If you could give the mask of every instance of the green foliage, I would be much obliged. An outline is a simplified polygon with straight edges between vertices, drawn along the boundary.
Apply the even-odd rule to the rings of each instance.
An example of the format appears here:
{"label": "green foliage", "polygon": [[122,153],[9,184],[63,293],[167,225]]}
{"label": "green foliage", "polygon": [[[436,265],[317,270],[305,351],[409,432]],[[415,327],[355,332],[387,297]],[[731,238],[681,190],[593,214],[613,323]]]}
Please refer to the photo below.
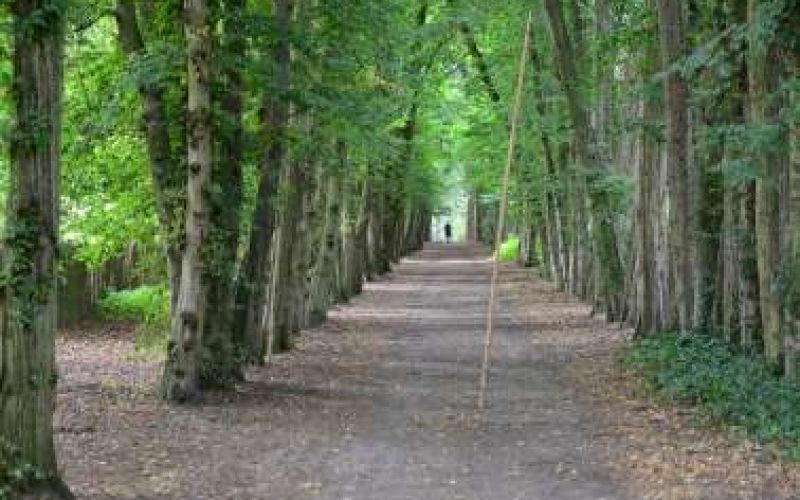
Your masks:
{"label": "green foliage", "polygon": [[55,30],[60,28],[66,13],[68,2],[64,0],[50,0],[38,8],[30,11],[25,17],[21,19],[17,28],[24,38],[30,40],[38,40],[50,35],[55,34]]}
{"label": "green foliage", "polygon": [[119,256],[134,242],[143,251],[159,248],[158,229],[146,150],[139,128],[140,105],[134,88],[126,83],[124,57],[116,46],[115,27],[111,18],[99,21],[70,40],[67,53],[64,107],[62,195],[63,215],[62,239],[75,250],[75,258],[95,268]]}
{"label": "green foliage", "polygon": [[499,260],[505,262],[516,262],[519,260],[520,252],[520,238],[516,235],[509,235],[507,239],[502,243],[499,249]]}
{"label": "green foliage", "polygon": [[745,431],[748,436],[764,444],[775,444],[793,459],[800,460],[800,386],[781,378],[774,368],[760,359],[735,351],[721,340],[706,335],[669,333],[658,335],[638,341],[627,350],[623,360],[624,364],[642,374],[649,387],[658,394],[671,400],[686,401],[697,405],[706,421],[713,424],[721,424]]}
{"label": "green foliage", "polygon": [[[0,6],[0,206],[5,207],[8,187],[8,159],[9,147],[8,142],[11,130],[11,119],[12,107],[10,97],[10,91],[12,79],[12,75],[10,30],[7,25],[7,14]],[[0,232],[4,230],[5,216],[0,210]]]}
{"label": "green foliage", "polygon": [[609,208],[618,213],[622,213],[632,206],[635,192],[635,183],[632,177],[624,175],[605,175],[594,182],[592,188],[602,191],[611,206]]}
{"label": "green foliage", "polygon": [[136,349],[147,356],[162,356],[165,349],[170,318],[170,294],[167,285],[145,285],[134,289],[111,292],[105,295],[101,300],[99,304],[101,312],[106,319],[133,321],[139,324],[136,334]]}
{"label": "green foliage", "polygon": [[41,472],[31,465],[22,461],[21,454],[19,448],[2,438],[0,438],[0,500],[10,500],[17,497],[17,494],[32,482],[43,479]]}
{"label": "green foliage", "polygon": [[105,295],[100,302],[100,307],[103,314],[110,318],[146,322],[155,322],[169,310],[169,292],[166,285],[145,285],[134,289],[111,292]]}

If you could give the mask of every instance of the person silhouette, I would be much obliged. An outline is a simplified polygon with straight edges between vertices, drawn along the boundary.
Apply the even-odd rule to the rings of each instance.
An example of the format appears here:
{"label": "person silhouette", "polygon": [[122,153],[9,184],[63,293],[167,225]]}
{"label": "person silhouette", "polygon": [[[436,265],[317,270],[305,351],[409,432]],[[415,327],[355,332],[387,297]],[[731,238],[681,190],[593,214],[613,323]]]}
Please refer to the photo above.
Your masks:
{"label": "person silhouette", "polygon": [[444,227],[445,238],[447,244],[450,244],[452,239],[452,228],[451,223],[447,222]]}

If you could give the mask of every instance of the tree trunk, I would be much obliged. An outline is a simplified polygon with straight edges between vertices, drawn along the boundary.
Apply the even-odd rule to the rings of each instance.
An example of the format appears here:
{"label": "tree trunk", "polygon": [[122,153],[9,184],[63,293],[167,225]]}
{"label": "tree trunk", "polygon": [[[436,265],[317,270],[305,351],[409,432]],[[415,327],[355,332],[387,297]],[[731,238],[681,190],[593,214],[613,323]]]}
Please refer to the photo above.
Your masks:
{"label": "tree trunk", "polygon": [[342,199],[340,207],[340,254],[339,265],[340,271],[337,277],[337,301],[346,302],[356,293],[352,287],[353,279],[352,275],[357,267],[357,262],[353,261],[356,243],[356,227],[359,207],[357,201],[361,197],[357,196],[357,182],[355,169],[351,168],[349,155],[345,143],[341,141],[339,154],[342,167],[343,182]]}
{"label": "tree trunk", "polygon": [[[520,243],[520,249],[517,261],[518,265],[522,267],[531,267],[533,233],[534,229],[534,224],[531,218],[531,209],[529,200],[523,203],[523,209],[519,219],[520,229],[519,237]],[[525,196],[527,199],[530,195],[526,193]],[[546,253],[550,249],[545,249]],[[551,279],[548,275],[547,279]]]}
{"label": "tree trunk", "polygon": [[668,73],[665,85],[665,100],[667,117],[667,162],[669,185],[671,222],[670,227],[670,249],[672,273],[674,277],[674,304],[677,310],[678,325],[667,325],[669,329],[676,327],[683,331],[691,330],[692,308],[692,269],[690,259],[691,248],[693,243],[690,233],[690,186],[688,128],[688,84],[675,66],[685,54],[685,38],[682,3],[678,0],[657,0],[662,65]]}
{"label": "tree trunk", "polygon": [[658,118],[660,107],[654,99],[645,97],[643,114],[645,129],[640,139],[642,151],[638,163],[636,189],[635,227],[636,257],[635,271],[636,279],[636,311],[633,323],[637,335],[645,336],[656,331],[659,327],[657,316],[658,304],[657,300],[658,282],[656,278],[656,221],[658,216],[656,209],[657,193],[657,185],[660,162],[659,147],[656,138],[652,137],[652,127]]}
{"label": "tree trunk", "polygon": [[277,72],[275,94],[265,93],[263,111],[263,137],[268,138],[266,151],[260,162],[260,178],[255,207],[253,212],[248,249],[242,263],[237,281],[236,312],[239,320],[235,330],[235,339],[246,351],[253,361],[262,362],[265,350],[264,316],[266,307],[269,273],[269,265],[272,253],[272,244],[276,221],[275,197],[278,189],[280,174],[286,154],[286,133],[289,117],[289,107],[284,98],[290,82],[290,47],[289,32],[292,10],[292,0],[274,0],[276,26],[278,37],[273,54]]}
{"label": "tree trunk", "polygon": [[[790,291],[783,304],[787,333],[785,337],[785,375],[792,380],[800,380],[800,129],[796,122],[790,131],[791,165],[789,184],[789,191],[790,215],[788,223],[791,232],[786,236],[790,239],[787,259],[790,259],[788,279],[790,284]],[[800,105],[800,93],[796,90],[791,93],[791,109],[797,109]],[[795,59],[795,74],[798,67],[798,60]]]}
{"label": "tree trunk", "polygon": [[[3,253],[4,280],[0,295],[0,435],[0,445],[14,447],[19,453],[20,465],[31,465],[42,475],[23,484],[24,493],[38,499],[74,498],[58,476],[51,420],[56,401],[57,374],[55,360],[57,253],[59,226],[59,184],[60,174],[62,70],[65,14],[60,2],[49,0],[16,0],[10,5],[13,16],[13,83],[11,91],[15,121],[10,143],[9,192]],[[44,14],[48,23],[40,24]]]}
{"label": "tree trunk", "polygon": [[[157,79],[146,79],[139,87],[139,93],[143,103],[143,121],[154,194],[160,229],[164,236],[168,270],[172,309],[176,308],[180,283],[181,256],[180,247],[181,221],[179,217],[183,203],[183,197],[184,185],[183,170],[174,156],[170,138],[169,121],[164,95],[164,90]],[[115,15],[119,34],[120,44],[125,54],[132,59],[146,56],[146,48],[138,23],[135,0],[119,0],[115,10]]]}
{"label": "tree trunk", "polygon": [[[527,259],[525,263],[525,267],[539,267],[541,276],[545,279],[553,279],[548,275],[553,267],[550,261],[552,257],[546,249],[552,246],[549,241],[550,235],[545,225],[540,219],[531,223],[532,225],[529,231],[530,234],[529,251]],[[542,257],[540,260],[536,251],[537,245],[541,245],[542,251]]]}
{"label": "tree trunk", "polygon": [[574,129],[573,144],[578,158],[586,172],[586,180],[593,219],[594,251],[597,256],[595,265],[599,266],[600,283],[601,289],[597,292],[603,299],[608,321],[614,321],[619,314],[621,308],[623,287],[623,278],[613,218],[614,208],[608,192],[603,180],[606,174],[606,168],[599,155],[598,146],[590,125],[586,106],[578,87],[579,78],[576,61],[576,53],[568,35],[560,1],[556,0],[545,0],[545,5],[549,19],[555,47],[556,60],[563,88],[567,98],[570,115]]}
{"label": "tree trunk", "polygon": [[[726,184],[723,170],[717,167],[725,160],[725,146],[723,141],[706,139],[706,131],[714,132],[737,118],[732,112],[730,92],[721,95],[695,110],[689,135],[697,135],[697,141],[690,138],[690,144],[697,142],[700,147],[693,148],[691,171],[695,173],[693,184],[695,188],[692,194],[694,254],[692,258],[694,270],[693,328],[699,331],[724,334],[725,316],[726,285],[730,287],[730,279],[725,277],[726,261],[724,240],[727,235],[724,224],[726,220]],[[722,3],[718,1],[716,6],[711,5],[717,15],[704,30],[712,32],[728,31],[736,25],[735,15],[724,15]],[[706,87],[712,88],[718,84],[716,73],[710,68],[703,71],[702,76]],[[697,9],[690,9],[689,25],[696,25],[701,18]],[[734,72],[730,81],[735,84],[739,76]],[[727,56],[731,57],[735,49],[727,48]]]}
{"label": "tree trunk", "polygon": [[369,248],[370,274],[374,276],[383,275],[391,271],[391,266],[387,244],[385,219],[387,202],[386,197],[387,184],[384,172],[385,165],[378,165],[373,174],[373,169],[369,170],[373,180],[374,189],[371,189],[368,238]]}
{"label": "tree trunk", "polygon": [[[545,221],[548,246],[543,249],[543,253],[548,252],[548,260],[551,271],[552,277],[558,290],[563,291],[567,289],[568,276],[562,219],[562,197],[559,191],[559,173],[554,155],[553,146],[550,136],[544,127],[540,126],[539,136],[542,146],[547,177],[544,187],[545,199]],[[536,96],[536,109],[541,122],[547,115],[547,110],[545,96],[540,75],[544,73],[542,62],[535,43],[535,37],[531,36],[529,50],[533,71],[533,84]]]}
{"label": "tree trunk", "polygon": [[212,49],[208,7],[205,0],[185,0],[185,23],[188,61],[187,84],[188,102],[187,115],[188,171],[185,228],[186,239],[182,256],[180,290],[176,309],[172,313],[171,327],[167,358],[164,369],[164,394],[169,401],[183,402],[196,399],[200,391],[200,371],[202,360],[202,335],[205,324],[206,285],[203,274],[202,257],[209,228],[209,206],[207,198],[213,163],[211,131],[211,71]]}
{"label": "tree trunk", "polygon": [[318,171],[315,158],[307,157],[304,161],[304,187],[301,191],[300,212],[298,216],[296,232],[296,240],[293,245],[291,279],[292,292],[288,306],[290,315],[289,322],[289,333],[295,334],[308,326],[306,315],[307,304],[309,300],[309,271],[313,266],[316,257],[314,241],[319,231],[319,218],[316,213],[316,201],[319,196],[320,189],[317,177]]}
{"label": "tree trunk", "polygon": [[480,226],[479,221],[479,194],[474,190],[469,193],[468,201],[467,240],[470,244],[475,244],[479,243]]}
{"label": "tree trunk", "polygon": [[[766,358],[772,363],[782,363],[783,343],[781,328],[781,301],[776,289],[776,281],[781,261],[782,214],[786,211],[780,191],[787,183],[784,177],[788,177],[788,160],[786,148],[786,138],[773,134],[772,140],[759,142],[766,145],[755,152],[761,173],[756,182],[756,210],[755,225],[757,241],[756,253],[758,270],[759,296],[763,341]],[[772,8],[772,1],[748,0],[748,24],[750,28],[748,44],[749,109],[748,120],[751,126],[763,129],[774,126],[781,111],[780,103],[768,103],[772,93],[778,89],[782,74],[780,56],[770,42],[761,32]]]}
{"label": "tree trunk", "polygon": [[242,168],[244,144],[243,103],[245,91],[242,65],[245,57],[246,39],[238,26],[245,13],[244,0],[227,0],[225,10],[221,15],[221,23],[224,29],[221,52],[233,61],[224,65],[224,87],[213,97],[219,103],[222,120],[217,120],[215,131],[217,142],[211,184],[216,187],[209,195],[210,217],[209,244],[203,257],[205,278],[208,285],[206,306],[209,310],[203,334],[204,360],[201,370],[201,383],[203,387],[227,387],[234,381],[242,378],[241,368],[238,361],[233,338],[234,324],[235,276],[240,239],[240,225],[243,201],[243,172]]}
{"label": "tree trunk", "polygon": [[741,219],[740,213],[741,205],[739,191],[726,183],[723,195],[723,222],[722,226],[724,231],[721,247],[723,261],[722,329],[723,336],[727,342],[736,345],[741,343],[740,333],[739,292],[739,284],[740,266],[738,229]]}
{"label": "tree trunk", "polygon": [[293,255],[302,249],[297,246],[299,218],[302,214],[302,203],[305,186],[305,165],[301,159],[293,159],[282,184],[282,191],[278,229],[276,234],[270,297],[270,305],[268,355],[288,350],[290,346],[290,315],[293,290],[293,275],[292,271]]}
{"label": "tree trunk", "polygon": [[366,272],[367,252],[367,237],[369,213],[369,201],[371,194],[371,186],[372,180],[368,172],[363,182],[360,202],[358,207],[358,211],[354,226],[354,230],[352,252],[349,257],[348,273],[350,282],[350,291],[352,295],[359,294],[362,292],[364,277]]}
{"label": "tree trunk", "polygon": [[339,176],[340,172],[328,172],[325,177],[325,206],[323,214],[324,220],[322,236],[316,243],[319,247],[310,284],[309,316],[311,325],[322,323],[327,316],[327,311],[333,300],[335,292],[337,259],[338,258],[337,249],[339,234],[340,198],[341,188]]}
{"label": "tree trunk", "polygon": [[317,273],[318,269],[317,263],[322,249],[320,243],[324,237],[326,214],[328,186],[327,179],[327,170],[321,161],[315,165],[314,174],[314,184],[313,195],[306,200],[308,213],[306,217],[309,225],[305,244],[304,267],[305,277],[304,282],[303,323],[306,327],[315,326],[324,318],[315,317],[314,301],[316,300]]}
{"label": "tree trunk", "polygon": [[[694,281],[693,315],[692,324],[695,331],[710,333],[718,327],[716,311],[717,306],[719,263],[721,248],[721,229],[724,217],[723,180],[720,174],[714,171],[714,166],[721,162],[723,150],[715,144],[707,155],[697,157],[693,169],[697,170],[699,185],[694,208],[697,212],[694,216],[697,220],[693,223],[694,241],[693,271]],[[712,127],[720,123],[715,119],[703,126]]]}
{"label": "tree trunk", "polygon": [[743,189],[740,212],[742,233],[739,257],[740,261],[739,292],[741,340],[743,348],[747,351],[761,351],[763,347],[761,333],[761,321],[759,297],[759,289],[756,248],[756,183],[752,181],[746,183]]}

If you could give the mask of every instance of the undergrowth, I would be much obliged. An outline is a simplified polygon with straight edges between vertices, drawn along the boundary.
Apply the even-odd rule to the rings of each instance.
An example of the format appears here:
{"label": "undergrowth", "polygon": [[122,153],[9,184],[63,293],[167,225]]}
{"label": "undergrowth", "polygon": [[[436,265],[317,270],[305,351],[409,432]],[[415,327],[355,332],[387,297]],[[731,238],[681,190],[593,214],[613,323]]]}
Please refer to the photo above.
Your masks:
{"label": "undergrowth", "polygon": [[106,319],[133,321],[138,324],[135,337],[136,351],[146,357],[157,357],[163,355],[166,346],[170,317],[170,300],[169,291],[166,285],[146,285],[133,289],[110,292],[100,300],[100,310]]}
{"label": "undergrowth", "polygon": [[520,253],[520,240],[518,236],[514,235],[510,235],[501,245],[499,251],[499,260],[505,262],[514,262],[518,261]]}
{"label": "undergrowth", "polygon": [[643,375],[648,387],[658,395],[670,399],[696,404],[702,418],[708,423],[724,425],[745,432],[747,436],[762,444],[775,445],[787,459],[800,460],[800,385],[785,380],[762,358],[734,351],[722,341],[707,335],[670,333],[658,335],[635,342],[625,353],[622,363]]}

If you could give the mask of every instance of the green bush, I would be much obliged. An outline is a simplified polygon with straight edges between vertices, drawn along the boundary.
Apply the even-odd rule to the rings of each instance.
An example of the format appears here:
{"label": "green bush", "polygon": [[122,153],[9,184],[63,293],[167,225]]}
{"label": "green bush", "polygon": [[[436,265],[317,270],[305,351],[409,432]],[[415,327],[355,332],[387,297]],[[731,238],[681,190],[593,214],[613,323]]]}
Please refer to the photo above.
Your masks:
{"label": "green bush", "polygon": [[774,444],[791,459],[800,460],[800,386],[784,379],[762,358],[735,351],[721,340],[707,335],[670,333],[658,335],[638,341],[628,348],[623,358],[623,363],[641,373],[649,387],[658,394],[670,399],[690,402],[697,405],[702,418],[713,424],[721,424],[745,431],[748,436],[763,444]]}
{"label": "green bush", "polygon": [[520,241],[518,235],[509,235],[507,239],[501,245],[499,251],[499,260],[505,262],[514,262],[519,259],[520,251]]}
{"label": "green bush", "polygon": [[100,310],[105,318],[110,319],[133,321],[139,324],[136,334],[136,344],[137,350],[153,354],[162,355],[165,347],[170,318],[170,294],[166,285],[146,285],[133,289],[110,292],[100,300]]}

